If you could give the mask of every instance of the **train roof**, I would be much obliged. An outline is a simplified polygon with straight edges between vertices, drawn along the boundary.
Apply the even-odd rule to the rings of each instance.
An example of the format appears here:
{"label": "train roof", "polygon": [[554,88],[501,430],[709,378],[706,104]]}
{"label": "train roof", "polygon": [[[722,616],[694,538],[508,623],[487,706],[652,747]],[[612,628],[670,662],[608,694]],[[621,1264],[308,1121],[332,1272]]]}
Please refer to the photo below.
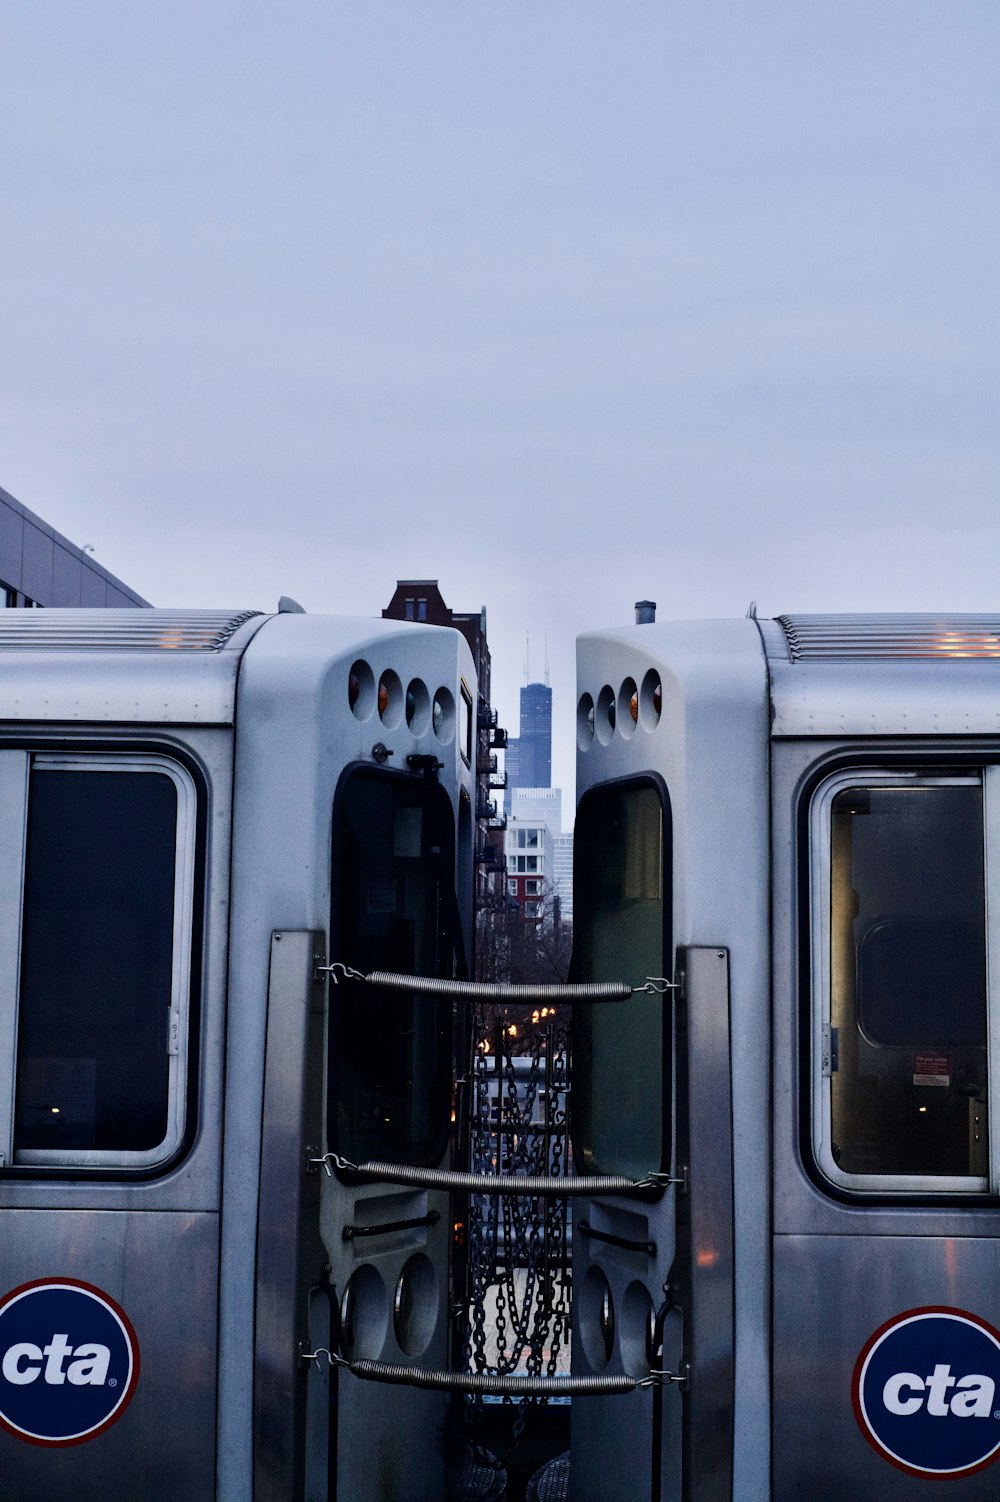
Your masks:
{"label": "train roof", "polygon": [[596,703],[599,696],[618,692],[624,672],[638,683],[649,669],[671,679],[682,700],[710,700],[720,708],[769,694],[771,734],[775,737],[982,736],[1000,734],[1000,614],[945,613],[871,614],[785,614],[769,618],[656,621],[579,637],[579,691]]}
{"label": "train roof", "polygon": [[775,736],[825,735],[997,734],[1000,730],[1000,615],[947,613],[896,614],[788,614],[757,622],[768,663],[772,710],[772,731]]}
{"label": "train roof", "polygon": [[1000,657],[1000,615],[946,614],[779,615],[774,621],[781,629],[781,638],[772,632],[763,635],[768,656],[795,662],[829,662],[910,661],[949,662]]}
{"label": "train roof", "polygon": [[226,724],[233,721],[236,679],[242,654],[258,629],[272,617],[251,609],[44,608],[0,611],[0,721]]}
{"label": "train roof", "polygon": [[403,638],[413,635],[454,636],[434,627],[373,618],[315,615],[287,608],[283,600],[277,614],[250,610],[123,608],[66,609],[54,608],[0,611],[0,722],[231,725],[235,720],[237,680],[245,652],[255,642],[254,655],[269,662],[280,683],[294,659],[300,674],[321,678],[331,660],[350,652],[377,662],[391,637],[397,658]]}
{"label": "train roof", "polygon": [[48,608],[36,610],[13,610],[0,612],[0,651],[69,651],[186,652],[221,651],[228,647],[242,649],[250,634],[239,629],[255,619],[259,625],[262,613],[253,609],[231,610],[103,608],[70,609]]}

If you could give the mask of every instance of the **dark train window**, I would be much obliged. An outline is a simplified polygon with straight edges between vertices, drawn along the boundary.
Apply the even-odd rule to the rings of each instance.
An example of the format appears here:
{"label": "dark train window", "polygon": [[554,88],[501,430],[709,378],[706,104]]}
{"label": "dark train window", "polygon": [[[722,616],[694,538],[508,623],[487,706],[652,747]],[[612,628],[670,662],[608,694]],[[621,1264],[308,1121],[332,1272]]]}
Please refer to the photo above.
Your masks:
{"label": "dark train window", "polygon": [[854,774],[827,783],[819,802],[819,822],[814,825],[814,955],[818,986],[815,1123],[820,1161],[829,1178],[855,1189],[985,1188],[989,1171],[985,831],[983,784],[979,776],[929,777]]}
{"label": "dark train window", "polygon": [[[669,829],[659,789],[647,783],[597,789],[582,798],[576,822],[574,864],[574,979],[581,981],[623,980],[640,984],[649,976],[662,976],[670,949],[666,931],[670,911],[666,890],[669,868]],[[665,1087],[669,1033],[662,996],[643,994],[621,1003],[574,1007],[574,1151],[583,1172],[625,1173],[638,1177],[669,1162],[668,1114]]]}
{"label": "dark train window", "polygon": [[[396,774],[360,771],[349,773],[338,798],[334,824],[332,940],[336,957],[363,974],[377,971],[451,978],[460,944],[456,931],[458,911],[454,888],[454,814],[446,792],[435,783]],[[421,1164],[439,1163],[448,1143],[451,1101],[451,1004],[433,997],[384,990],[346,979],[335,987],[331,1000],[331,1080],[328,1134],[331,1145],[355,1162],[374,1159]]]}
{"label": "dark train window", "polygon": [[20,781],[22,817],[21,921],[13,1115],[13,1157],[16,1164],[144,1167],[167,1159],[183,1138],[194,851],[194,789],[186,772],[164,759],[152,757],[34,757],[0,752],[4,823],[10,825]]}
{"label": "dark train window", "polygon": [[474,703],[472,693],[463,678],[460,684],[460,694],[462,709],[460,749],[466,765],[471,765],[474,750],[475,724]]}

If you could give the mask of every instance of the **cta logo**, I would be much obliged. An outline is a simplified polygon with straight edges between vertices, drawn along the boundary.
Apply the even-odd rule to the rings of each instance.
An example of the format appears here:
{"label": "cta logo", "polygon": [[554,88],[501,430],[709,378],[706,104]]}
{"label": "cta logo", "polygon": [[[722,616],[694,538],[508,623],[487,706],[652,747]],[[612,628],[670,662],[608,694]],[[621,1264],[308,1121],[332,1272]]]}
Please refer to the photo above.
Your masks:
{"label": "cta logo", "polygon": [[1000,1334],[980,1318],[956,1308],[930,1307],[911,1310],[894,1317],[871,1336],[858,1357],[853,1376],[853,1401],[856,1418],[866,1438],[883,1457],[910,1475],[939,1478],[967,1475],[990,1464],[1000,1455]]}
{"label": "cta logo", "polygon": [[32,1444],[67,1447],[98,1436],[121,1416],[134,1394],[139,1374],[139,1349],[130,1321],[117,1304],[97,1288],[73,1279],[47,1279],[25,1284],[0,1299],[0,1426]]}

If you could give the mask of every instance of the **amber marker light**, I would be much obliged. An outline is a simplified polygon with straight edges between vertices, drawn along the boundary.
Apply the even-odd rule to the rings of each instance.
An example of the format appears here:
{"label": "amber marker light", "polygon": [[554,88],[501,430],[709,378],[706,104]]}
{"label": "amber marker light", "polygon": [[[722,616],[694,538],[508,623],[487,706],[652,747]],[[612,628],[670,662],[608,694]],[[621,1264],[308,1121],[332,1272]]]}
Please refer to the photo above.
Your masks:
{"label": "amber marker light", "polygon": [[631,694],[629,705],[632,722],[638,724],[639,699],[638,689]]}
{"label": "amber marker light", "polygon": [[389,704],[389,690],[384,678],[379,680],[378,693],[378,710],[380,718],[384,718],[387,709]]}

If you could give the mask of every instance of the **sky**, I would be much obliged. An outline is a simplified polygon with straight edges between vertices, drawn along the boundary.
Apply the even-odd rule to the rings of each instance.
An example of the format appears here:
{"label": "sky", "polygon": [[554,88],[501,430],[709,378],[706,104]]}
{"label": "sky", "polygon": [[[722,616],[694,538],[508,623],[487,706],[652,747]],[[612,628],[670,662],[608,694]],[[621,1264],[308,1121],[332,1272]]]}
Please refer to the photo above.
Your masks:
{"label": "sky", "polygon": [[630,622],[637,598],[656,599],[659,619],[818,610],[1000,610],[1000,9],[995,0],[371,0],[3,0],[0,17],[0,484],[155,604],[274,607],[284,593],[313,611],[377,615],[400,577],[436,578],[454,609],[487,607],[499,719],[516,733],[528,637],[532,680],[550,670],[554,699],[554,780],[572,802],[576,633]]}

